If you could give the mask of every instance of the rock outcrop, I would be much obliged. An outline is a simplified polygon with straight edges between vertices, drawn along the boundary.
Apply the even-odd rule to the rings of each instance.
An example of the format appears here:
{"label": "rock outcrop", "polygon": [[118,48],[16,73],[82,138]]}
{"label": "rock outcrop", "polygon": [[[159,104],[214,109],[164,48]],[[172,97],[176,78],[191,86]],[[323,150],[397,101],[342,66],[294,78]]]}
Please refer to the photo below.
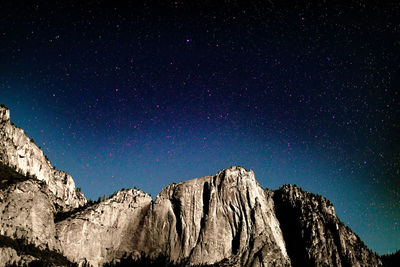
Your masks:
{"label": "rock outcrop", "polygon": [[357,235],[354,233],[338,219],[333,206],[330,201],[323,197],[304,191],[296,186],[284,185],[280,189],[275,191],[274,198],[276,208],[277,216],[280,222],[286,243],[287,249],[293,266],[381,266],[382,264],[378,256],[367,248]]}
{"label": "rock outcrop", "polygon": [[8,167],[15,170],[20,174],[27,177],[36,179],[45,182],[50,190],[56,198],[55,200],[56,208],[60,210],[68,210],[76,208],[85,204],[86,200],[84,196],[80,192],[76,192],[74,181],[70,175],[65,172],[61,171],[55,169],[39,147],[34,143],[33,139],[26,136],[24,130],[17,127],[10,121],[10,112],[6,107],[2,106],[0,110],[0,168],[4,168]]}
{"label": "rock outcrop", "polygon": [[338,219],[331,203],[325,198],[306,192],[295,186],[286,185],[275,191],[262,188],[256,180],[253,171],[234,166],[219,172],[215,175],[198,178],[165,187],[153,201],[150,195],[136,189],[121,190],[99,203],[88,203],[80,192],[76,192],[74,181],[69,175],[54,168],[40,149],[25,135],[24,131],[11,123],[9,110],[0,106],[0,266],[36,264],[50,266],[67,266],[73,264],[84,266],[118,265],[122,260],[129,263],[151,263],[155,266],[165,265],[192,266],[213,265],[222,266],[382,266],[379,257],[368,249],[356,235]]}
{"label": "rock outcrop", "polygon": [[48,264],[56,264],[60,266],[64,266],[71,262],[65,257],[59,253],[60,245],[56,237],[56,229],[54,221],[54,216],[57,212],[56,207],[56,196],[49,190],[49,186],[43,181],[38,180],[31,177],[26,177],[6,166],[2,165],[0,171],[0,266],[22,266],[29,263]]}
{"label": "rock outcrop", "polygon": [[105,201],[88,208],[56,224],[58,240],[61,242],[62,252],[71,261],[91,264],[95,266],[106,263],[130,254],[135,258],[139,258],[143,255],[152,258],[167,256],[168,260],[175,264],[189,263],[193,265],[211,264],[228,259],[234,266],[291,266],[277,218],[275,217],[273,199],[258,185],[253,172],[240,167],[232,167],[212,176],[204,177],[177,184],[170,185],[163,189],[154,202],[149,195],[134,189],[121,191]]}
{"label": "rock outcrop", "polygon": [[[23,130],[15,126],[10,120],[10,110],[0,105],[0,266],[11,265],[9,264],[21,265],[31,262],[37,261],[45,263],[58,263],[62,264],[70,262],[64,257],[56,252],[60,250],[59,243],[56,238],[56,230],[54,222],[54,216],[57,212],[68,211],[85,205],[86,200],[82,193],[76,192],[74,180],[66,173],[55,169],[39,147],[26,135]],[[45,255],[51,255],[48,262],[44,259]]]}
{"label": "rock outcrop", "polygon": [[137,189],[119,190],[115,195],[100,203],[96,204],[81,211],[64,220],[56,223],[57,237],[60,242],[61,249],[61,253],[73,262],[89,264],[93,266],[98,266],[122,257],[127,254],[131,254],[134,249],[136,238],[136,232],[141,230],[139,226],[151,204],[152,200],[151,196]]}
{"label": "rock outcrop", "polygon": [[217,175],[199,178],[182,183],[169,185],[158,195],[141,226],[144,231],[138,240],[136,250],[143,250],[147,256],[155,257],[162,255],[168,255],[170,261],[177,263],[188,262],[193,265],[212,264],[227,259],[235,266],[291,266],[277,218],[275,217],[273,200],[260,186],[255,179],[253,172],[240,167],[232,167],[218,173]]}
{"label": "rock outcrop", "polygon": [[51,201],[52,197],[50,192],[34,181],[28,180],[11,185],[0,192],[0,210],[3,215],[0,218],[0,235],[11,237],[15,239],[23,239],[27,242],[43,248],[56,249],[55,238],[54,211],[54,206]]}

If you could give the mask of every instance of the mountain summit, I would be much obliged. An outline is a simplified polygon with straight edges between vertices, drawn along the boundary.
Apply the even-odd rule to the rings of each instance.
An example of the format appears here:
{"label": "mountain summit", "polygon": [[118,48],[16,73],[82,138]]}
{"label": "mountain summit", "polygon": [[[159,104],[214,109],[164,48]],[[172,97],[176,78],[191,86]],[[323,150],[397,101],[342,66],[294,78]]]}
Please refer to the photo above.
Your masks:
{"label": "mountain summit", "polygon": [[253,171],[236,166],[225,169],[212,176],[198,178],[165,187],[154,200],[148,194],[136,189],[120,190],[111,196],[96,203],[88,202],[80,191],[76,189],[71,176],[54,168],[38,146],[10,121],[10,111],[2,105],[0,112],[0,266],[37,264],[51,266],[204,266],[382,266],[379,256],[369,250],[355,233],[343,224],[336,215],[333,205],[326,199],[290,185],[285,185],[274,191],[262,188],[257,182]]}

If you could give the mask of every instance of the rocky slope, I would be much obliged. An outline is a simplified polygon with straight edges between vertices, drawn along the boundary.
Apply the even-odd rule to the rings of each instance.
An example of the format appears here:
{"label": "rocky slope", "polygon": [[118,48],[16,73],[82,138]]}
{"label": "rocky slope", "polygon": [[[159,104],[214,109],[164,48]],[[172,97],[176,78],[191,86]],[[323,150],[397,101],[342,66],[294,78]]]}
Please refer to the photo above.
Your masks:
{"label": "rocky slope", "polygon": [[13,264],[20,266],[25,264],[34,262],[54,264],[61,266],[71,263],[66,257],[59,253],[60,245],[56,235],[56,229],[54,221],[54,216],[57,212],[56,206],[59,200],[49,189],[49,186],[43,181],[24,176],[12,169],[0,164],[0,266],[5,266]]}
{"label": "rocky slope", "polygon": [[136,233],[143,218],[150,206],[152,201],[151,196],[141,191],[134,189],[120,191],[108,199],[85,209],[77,213],[66,219],[56,223],[57,237],[60,242],[61,249],[61,253],[73,262],[82,263],[86,263],[95,266],[121,258],[125,255],[133,253],[136,240]]}
{"label": "rocky slope", "polygon": [[323,197],[306,192],[295,186],[286,185],[275,191],[264,189],[257,182],[253,172],[240,167],[230,167],[214,175],[195,179],[165,187],[154,201],[148,194],[136,189],[121,190],[102,202],[88,205],[83,195],[75,191],[74,181],[68,174],[56,170],[46,158],[41,150],[18,128],[11,123],[8,109],[0,107],[0,266],[32,264],[59,266],[77,265],[86,266],[118,265],[122,260],[127,264],[142,264],[182,266],[192,265],[201,266],[211,265],[222,266],[381,266],[380,258],[370,251],[355,234],[338,219],[331,203]]}
{"label": "rocky slope", "polygon": [[105,201],[82,211],[56,224],[58,240],[60,240],[63,254],[73,262],[88,263],[98,266],[130,254],[137,259],[144,255],[151,258],[167,256],[168,260],[177,264],[185,262],[195,265],[211,264],[227,259],[235,266],[262,266],[267,265],[290,266],[290,262],[278,221],[275,215],[273,201],[258,184],[254,177],[254,173],[239,167],[232,167],[212,176],[200,178],[177,184],[173,184],[163,189],[154,202],[149,195],[134,189],[122,191]]}
{"label": "rocky slope", "polygon": [[[26,136],[23,130],[15,126],[10,120],[10,110],[0,105],[0,241],[0,266],[15,263],[20,265],[27,262],[38,260],[44,255],[51,255],[51,262],[65,263],[69,262],[63,255],[56,255],[60,248],[59,243],[56,239],[56,230],[54,222],[54,213],[71,210],[84,205],[86,200],[82,193],[76,192],[73,179],[66,173],[55,169],[47,159],[40,148],[36,146],[32,140]],[[54,259],[53,255],[60,256],[61,260]]]}
{"label": "rocky slope", "polygon": [[17,127],[10,121],[10,111],[3,105],[0,109],[0,160],[1,164],[0,168],[4,168],[8,167],[13,169],[20,174],[45,182],[50,190],[56,198],[55,201],[56,207],[61,210],[66,210],[76,208],[85,204],[86,200],[83,194],[76,192],[74,181],[71,176],[64,172],[55,169],[39,147],[34,143],[32,139],[26,136],[24,130]]}
{"label": "rocky slope", "polygon": [[323,197],[302,190],[296,186],[286,185],[275,191],[273,198],[276,206],[276,211],[284,236],[288,252],[294,266],[378,266],[382,265],[380,259],[364,245],[360,238],[339,220],[330,201]]}

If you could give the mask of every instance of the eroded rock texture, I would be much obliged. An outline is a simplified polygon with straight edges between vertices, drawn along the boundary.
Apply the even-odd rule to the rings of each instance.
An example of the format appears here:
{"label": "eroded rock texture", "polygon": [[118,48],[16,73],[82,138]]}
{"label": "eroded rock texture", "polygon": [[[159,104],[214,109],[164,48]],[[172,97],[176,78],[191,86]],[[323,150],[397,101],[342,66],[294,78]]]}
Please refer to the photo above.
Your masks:
{"label": "eroded rock texture", "polygon": [[0,211],[4,215],[0,217],[0,235],[8,236],[17,239],[24,239],[30,243],[40,246],[47,247],[54,249],[56,246],[54,238],[55,236],[55,227],[53,217],[55,211],[51,201],[50,192],[42,187],[34,181],[28,180],[10,186],[4,190],[0,191]]}
{"label": "eroded rock texture", "polygon": [[12,264],[19,266],[47,257],[51,263],[62,265],[69,262],[64,256],[58,254],[60,247],[56,237],[56,231],[54,221],[54,213],[71,210],[85,204],[86,200],[82,194],[75,192],[75,185],[73,180],[67,173],[56,170],[46,158],[40,148],[36,146],[32,140],[26,136],[23,130],[15,126],[10,120],[10,111],[1,105],[0,110],[0,266]]}
{"label": "eroded rock texture", "polygon": [[56,196],[50,191],[48,186],[45,182],[30,178],[28,179],[20,174],[2,165],[0,173],[2,181],[0,188],[0,266],[9,266],[7,265],[22,266],[29,263],[39,262],[37,264],[53,264],[61,266],[71,263],[66,257],[59,253],[60,245],[57,239],[56,230],[54,222]]}

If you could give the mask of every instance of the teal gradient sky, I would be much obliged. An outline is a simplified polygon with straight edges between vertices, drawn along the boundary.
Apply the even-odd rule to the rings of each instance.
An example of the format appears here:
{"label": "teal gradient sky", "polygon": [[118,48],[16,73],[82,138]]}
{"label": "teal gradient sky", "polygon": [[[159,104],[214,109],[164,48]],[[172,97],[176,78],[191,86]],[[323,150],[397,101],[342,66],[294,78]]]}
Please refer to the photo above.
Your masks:
{"label": "teal gradient sky", "polygon": [[355,1],[330,6],[326,4],[304,5],[295,1],[291,7],[272,2],[252,1],[245,5],[234,2],[222,6],[208,0],[202,4],[177,2],[158,4],[139,3],[123,9],[103,8],[89,1],[83,6],[74,7],[59,3],[52,5],[34,1],[24,6],[5,5],[0,12],[0,101],[10,108],[12,121],[34,139],[56,167],[70,173],[87,198],[96,199],[103,194],[108,195],[119,189],[136,186],[154,197],[162,188],[170,183],[213,174],[232,165],[239,165],[254,170],[258,181],[264,187],[275,189],[286,183],[296,184],[306,190],[326,197],[332,201],[339,217],[358,234],[368,247],[380,253],[392,252],[400,248],[400,130],[400,94],[393,81],[398,74],[399,50],[399,28],[393,23],[400,13],[396,4],[361,6]]}

